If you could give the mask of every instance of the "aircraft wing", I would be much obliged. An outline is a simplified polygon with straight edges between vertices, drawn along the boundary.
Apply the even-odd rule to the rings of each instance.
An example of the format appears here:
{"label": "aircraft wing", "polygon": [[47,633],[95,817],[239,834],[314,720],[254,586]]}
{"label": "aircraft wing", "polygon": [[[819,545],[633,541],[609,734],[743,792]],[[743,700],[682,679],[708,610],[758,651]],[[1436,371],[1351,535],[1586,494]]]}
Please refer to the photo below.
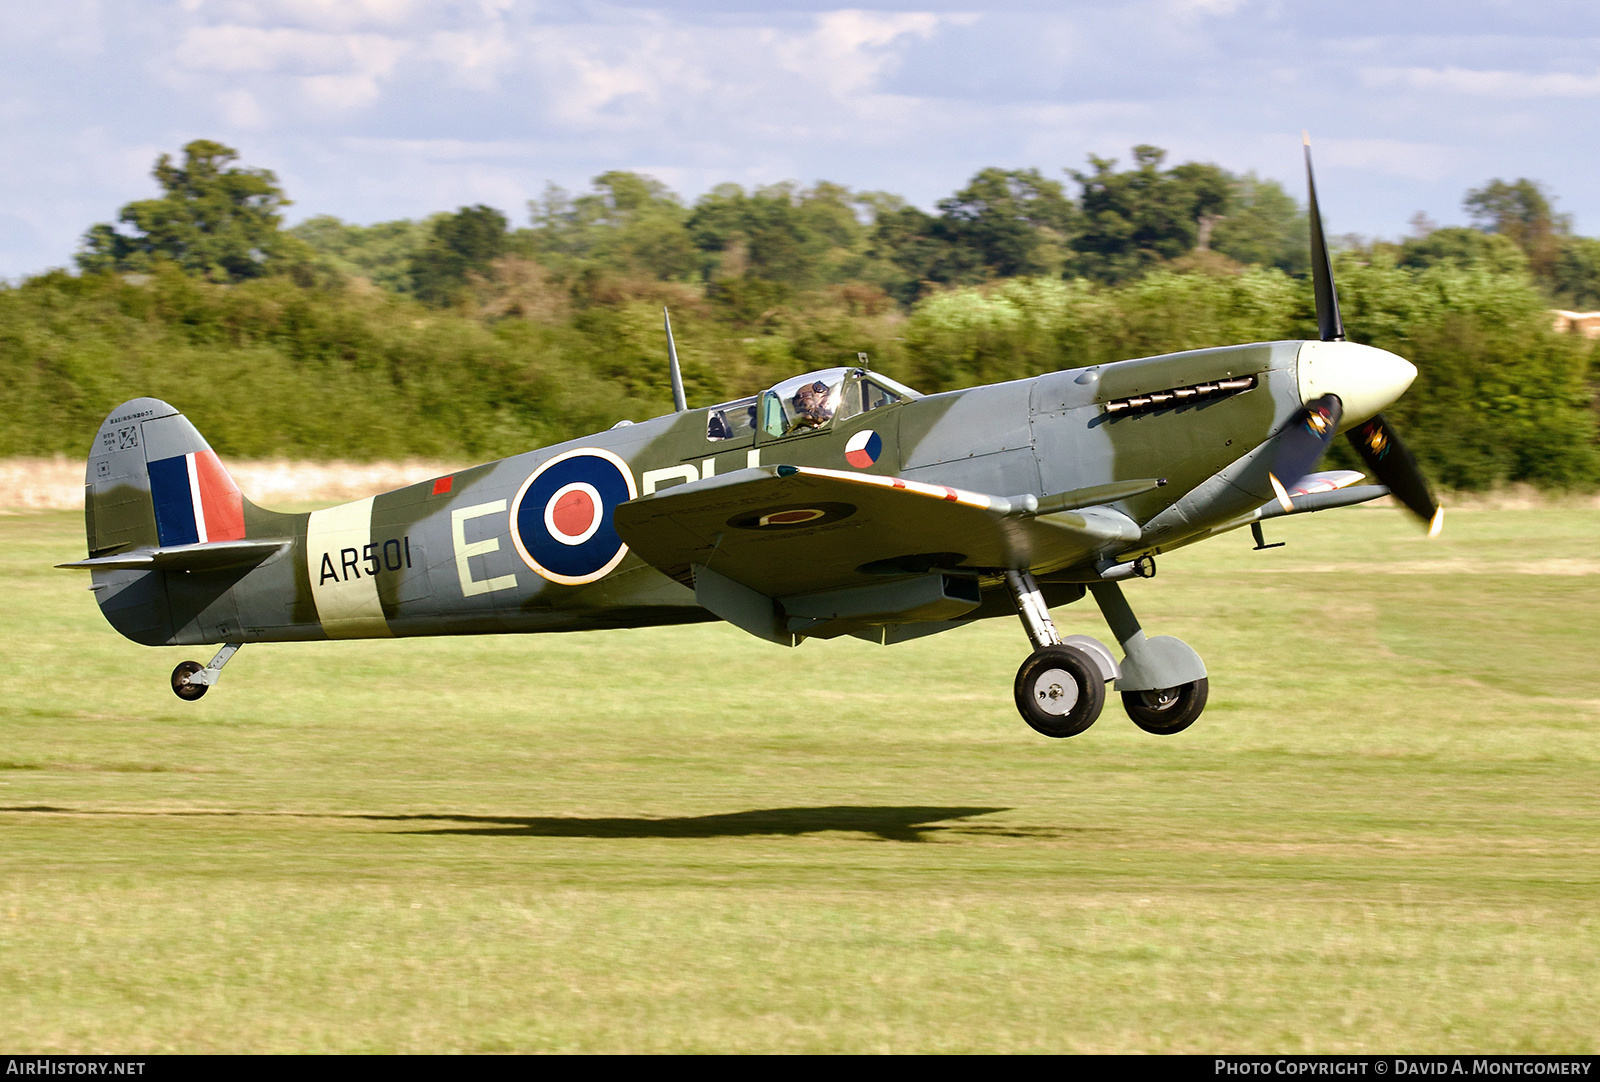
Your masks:
{"label": "aircraft wing", "polygon": [[623,503],[613,513],[617,534],[643,559],[680,581],[691,582],[694,566],[708,569],[770,599],[883,583],[887,577],[967,570],[973,572],[1074,562],[1111,541],[1137,540],[1138,526],[1110,509],[1092,508],[1039,515],[1040,501],[1032,495],[1000,497],[886,476],[784,465],[755,467],[675,487]]}

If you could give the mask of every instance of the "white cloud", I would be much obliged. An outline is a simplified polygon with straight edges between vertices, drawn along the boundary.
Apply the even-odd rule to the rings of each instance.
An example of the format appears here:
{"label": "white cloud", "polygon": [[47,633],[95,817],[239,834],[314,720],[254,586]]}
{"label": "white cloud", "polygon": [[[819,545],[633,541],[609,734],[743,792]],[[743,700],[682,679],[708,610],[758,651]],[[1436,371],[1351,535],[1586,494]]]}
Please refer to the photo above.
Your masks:
{"label": "white cloud", "polygon": [[221,22],[261,25],[289,25],[338,32],[375,27],[398,29],[419,21],[430,7],[437,8],[445,5],[420,3],[416,0],[183,0],[182,6],[185,11],[209,14]]}
{"label": "white cloud", "polygon": [[[621,132],[658,126],[693,109],[705,112],[729,134],[744,126],[771,134],[771,128],[835,131],[859,117],[890,125],[904,123],[911,101],[879,89],[909,47],[932,37],[944,25],[970,25],[977,16],[847,9],[824,12],[797,26],[792,18],[716,20],[689,26],[660,11],[606,8],[549,22],[523,8],[520,20],[509,19],[510,0],[487,0],[425,8],[399,0],[350,0],[326,5],[306,0],[197,0],[193,15],[179,29],[165,77],[174,86],[205,99],[227,122],[254,129],[270,122],[260,103],[271,102],[279,122],[325,122],[334,116],[379,111],[392,88],[413,94],[431,78],[473,93],[492,95],[509,84],[531,89],[523,109],[569,131]],[[441,6],[452,16],[449,28],[434,26]]]}
{"label": "white cloud", "polygon": [[444,64],[460,85],[474,90],[487,91],[494,88],[500,74],[512,65],[518,55],[517,45],[499,28],[466,32],[441,32],[430,35],[422,50],[423,54]]}
{"label": "white cloud", "polygon": [[380,101],[383,85],[414,46],[402,38],[372,33],[333,33],[281,27],[261,27],[233,24],[188,28],[173,48],[171,78],[187,92],[208,95],[218,113],[228,124],[255,131],[271,125],[277,117],[260,103],[269,99],[292,115],[297,104],[318,120],[367,108]]}
{"label": "white cloud", "polygon": [[532,54],[534,74],[541,84],[543,108],[551,119],[565,127],[611,129],[644,119],[642,113],[667,101],[674,88],[679,95],[691,95],[706,89],[688,58],[694,47],[687,34],[662,31],[655,34],[632,35],[610,32],[599,35],[582,28],[562,28],[526,42]]}
{"label": "white cloud", "polygon": [[927,40],[945,19],[932,13],[879,13],[856,10],[840,10],[821,15],[813,32],[776,39],[772,52],[782,68],[824,87],[836,97],[868,91],[897,59],[891,47],[907,36]]}
{"label": "white cloud", "polygon": [[[907,47],[932,35],[942,23],[970,20],[923,13],[879,13],[850,10],[823,13],[802,26],[746,24],[675,25],[653,14],[633,12],[599,25],[555,25],[524,33],[504,49],[486,56],[480,65],[505,76],[514,71],[529,75],[540,87],[529,106],[565,130],[598,133],[662,131],[681,126],[689,115],[699,119],[691,137],[737,143],[748,137],[801,139],[827,132],[831,137],[864,120],[891,125],[899,123],[908,100],[882,91],[883,77],[895,67]],[[454,79],[465,84],[471,76],[459,57],[454,57]]]}
{"label": "white cloud", "polygon": [[371,75],[326,75],[312,76],[299,80],[299,89],[305,103],[314,110],[326,110],[345,112],[356,110],[370,105],[379,98],[380,90],[377,80]]}
{"label": "white cloud", "polygon": [[1477,70],[1455,67],[1442,68],[1407,67],[1369,69],[1362,74],[1367,85],[1378,87],[1407,87],[1412,89],[1473,96],[1509,99],[1564,97],[1591,97],[1600,95],[1600,71],[1588,75],[1562,72],[1542,73],[1496,70]]}
{"label": "white cloud", "polygon": [[265,28],[235,25],[189,28],[174,51],[174,60],[187,70],[223,73],[329,74],[357,72],[369,75],[387,74],[411,46],[403,40],[377,34],[332,34],[285,28]]}

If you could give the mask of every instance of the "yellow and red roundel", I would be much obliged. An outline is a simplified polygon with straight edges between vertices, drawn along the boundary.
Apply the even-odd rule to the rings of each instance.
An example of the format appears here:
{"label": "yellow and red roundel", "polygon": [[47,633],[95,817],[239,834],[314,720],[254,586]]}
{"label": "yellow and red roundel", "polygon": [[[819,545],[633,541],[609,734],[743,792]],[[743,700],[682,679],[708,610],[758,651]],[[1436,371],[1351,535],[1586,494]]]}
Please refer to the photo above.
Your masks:
{"label": "yellow and red roundel", "polygon": [[793,503],[755,509],[727,520],[727,525],[738,529],[753,530],[785,530],[827,525],[853,515],[857,509],[854,505],[835,502]]}
{"label": "yellow and red roundel", "polygon": [[881,437],[873,430],[867,429],[855,433],[848,441],[845,448],[845,457],[847,462],[856,468],[865,469],[874,464],[881,455],[883,447]]}
{"label": "yellow and red roundel", "polygon": [[571,586],[595,581],[611,571],[628,551],[610,521],[613,508],[638,494],[630,470],[624,460],[604,449],[585,448],[563,453],[543,463],[523,485],[510,509],[512,541],[524,562],[546,579]]}
{"label": "yellow and red roundel", "polygon": [[826,516],[827,511],[820,508],[795,508],[757,516],[757,525],[762,527],[800,525],[811,522]]}

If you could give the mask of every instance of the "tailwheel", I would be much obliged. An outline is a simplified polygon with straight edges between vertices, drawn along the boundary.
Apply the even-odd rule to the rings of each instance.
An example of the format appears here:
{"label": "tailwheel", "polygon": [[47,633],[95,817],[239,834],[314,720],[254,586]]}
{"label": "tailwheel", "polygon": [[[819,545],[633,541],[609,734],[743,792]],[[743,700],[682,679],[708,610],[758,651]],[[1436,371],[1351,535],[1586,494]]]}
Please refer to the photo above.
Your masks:
{"label": "tailwheel", "polygon": [[1049,645],[1036,650],[1019,668],[1014,687],[1015,702],[1020,713],[1029,726],[1041,734],[1055,738],[1071,737],[1088,729],[1099,717],[1105,702],[1105,679],[1096,660],[1084,651],[1065,645]]}
{"label": "tailwheel", "polygon": [[200,673],[205,667],[192,659],[178,664],[171,674],[172,689],[177,696],[187,701],[195,701],[204,696],[209,689],[209,685],[204,683],[192,683],[188,680],[192,675]]}
{"label": "tailwheel", "polygon": [[1176,687],[1138,691],[1123,691],[1122,696],[1125,710],[1136,725],[1146,732],[1161,735],[1171,735],[1188,728],[1201,714],[1206,704],[1208,695],[1208,679],[1202,678]]}

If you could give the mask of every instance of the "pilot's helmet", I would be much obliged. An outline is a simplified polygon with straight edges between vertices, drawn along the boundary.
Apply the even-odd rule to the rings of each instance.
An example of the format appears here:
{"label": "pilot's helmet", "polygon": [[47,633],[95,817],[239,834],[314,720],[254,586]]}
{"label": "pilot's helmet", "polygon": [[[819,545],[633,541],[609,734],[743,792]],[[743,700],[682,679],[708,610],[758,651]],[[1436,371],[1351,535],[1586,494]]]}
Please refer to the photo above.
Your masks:
{"label": "pilot's helmet", "polygon": [[808,386],[802,386],[795,395],[795,399],[798,404],[812,408],[823,408],[826,403],[828,388],[824,382],[819,380]]}

